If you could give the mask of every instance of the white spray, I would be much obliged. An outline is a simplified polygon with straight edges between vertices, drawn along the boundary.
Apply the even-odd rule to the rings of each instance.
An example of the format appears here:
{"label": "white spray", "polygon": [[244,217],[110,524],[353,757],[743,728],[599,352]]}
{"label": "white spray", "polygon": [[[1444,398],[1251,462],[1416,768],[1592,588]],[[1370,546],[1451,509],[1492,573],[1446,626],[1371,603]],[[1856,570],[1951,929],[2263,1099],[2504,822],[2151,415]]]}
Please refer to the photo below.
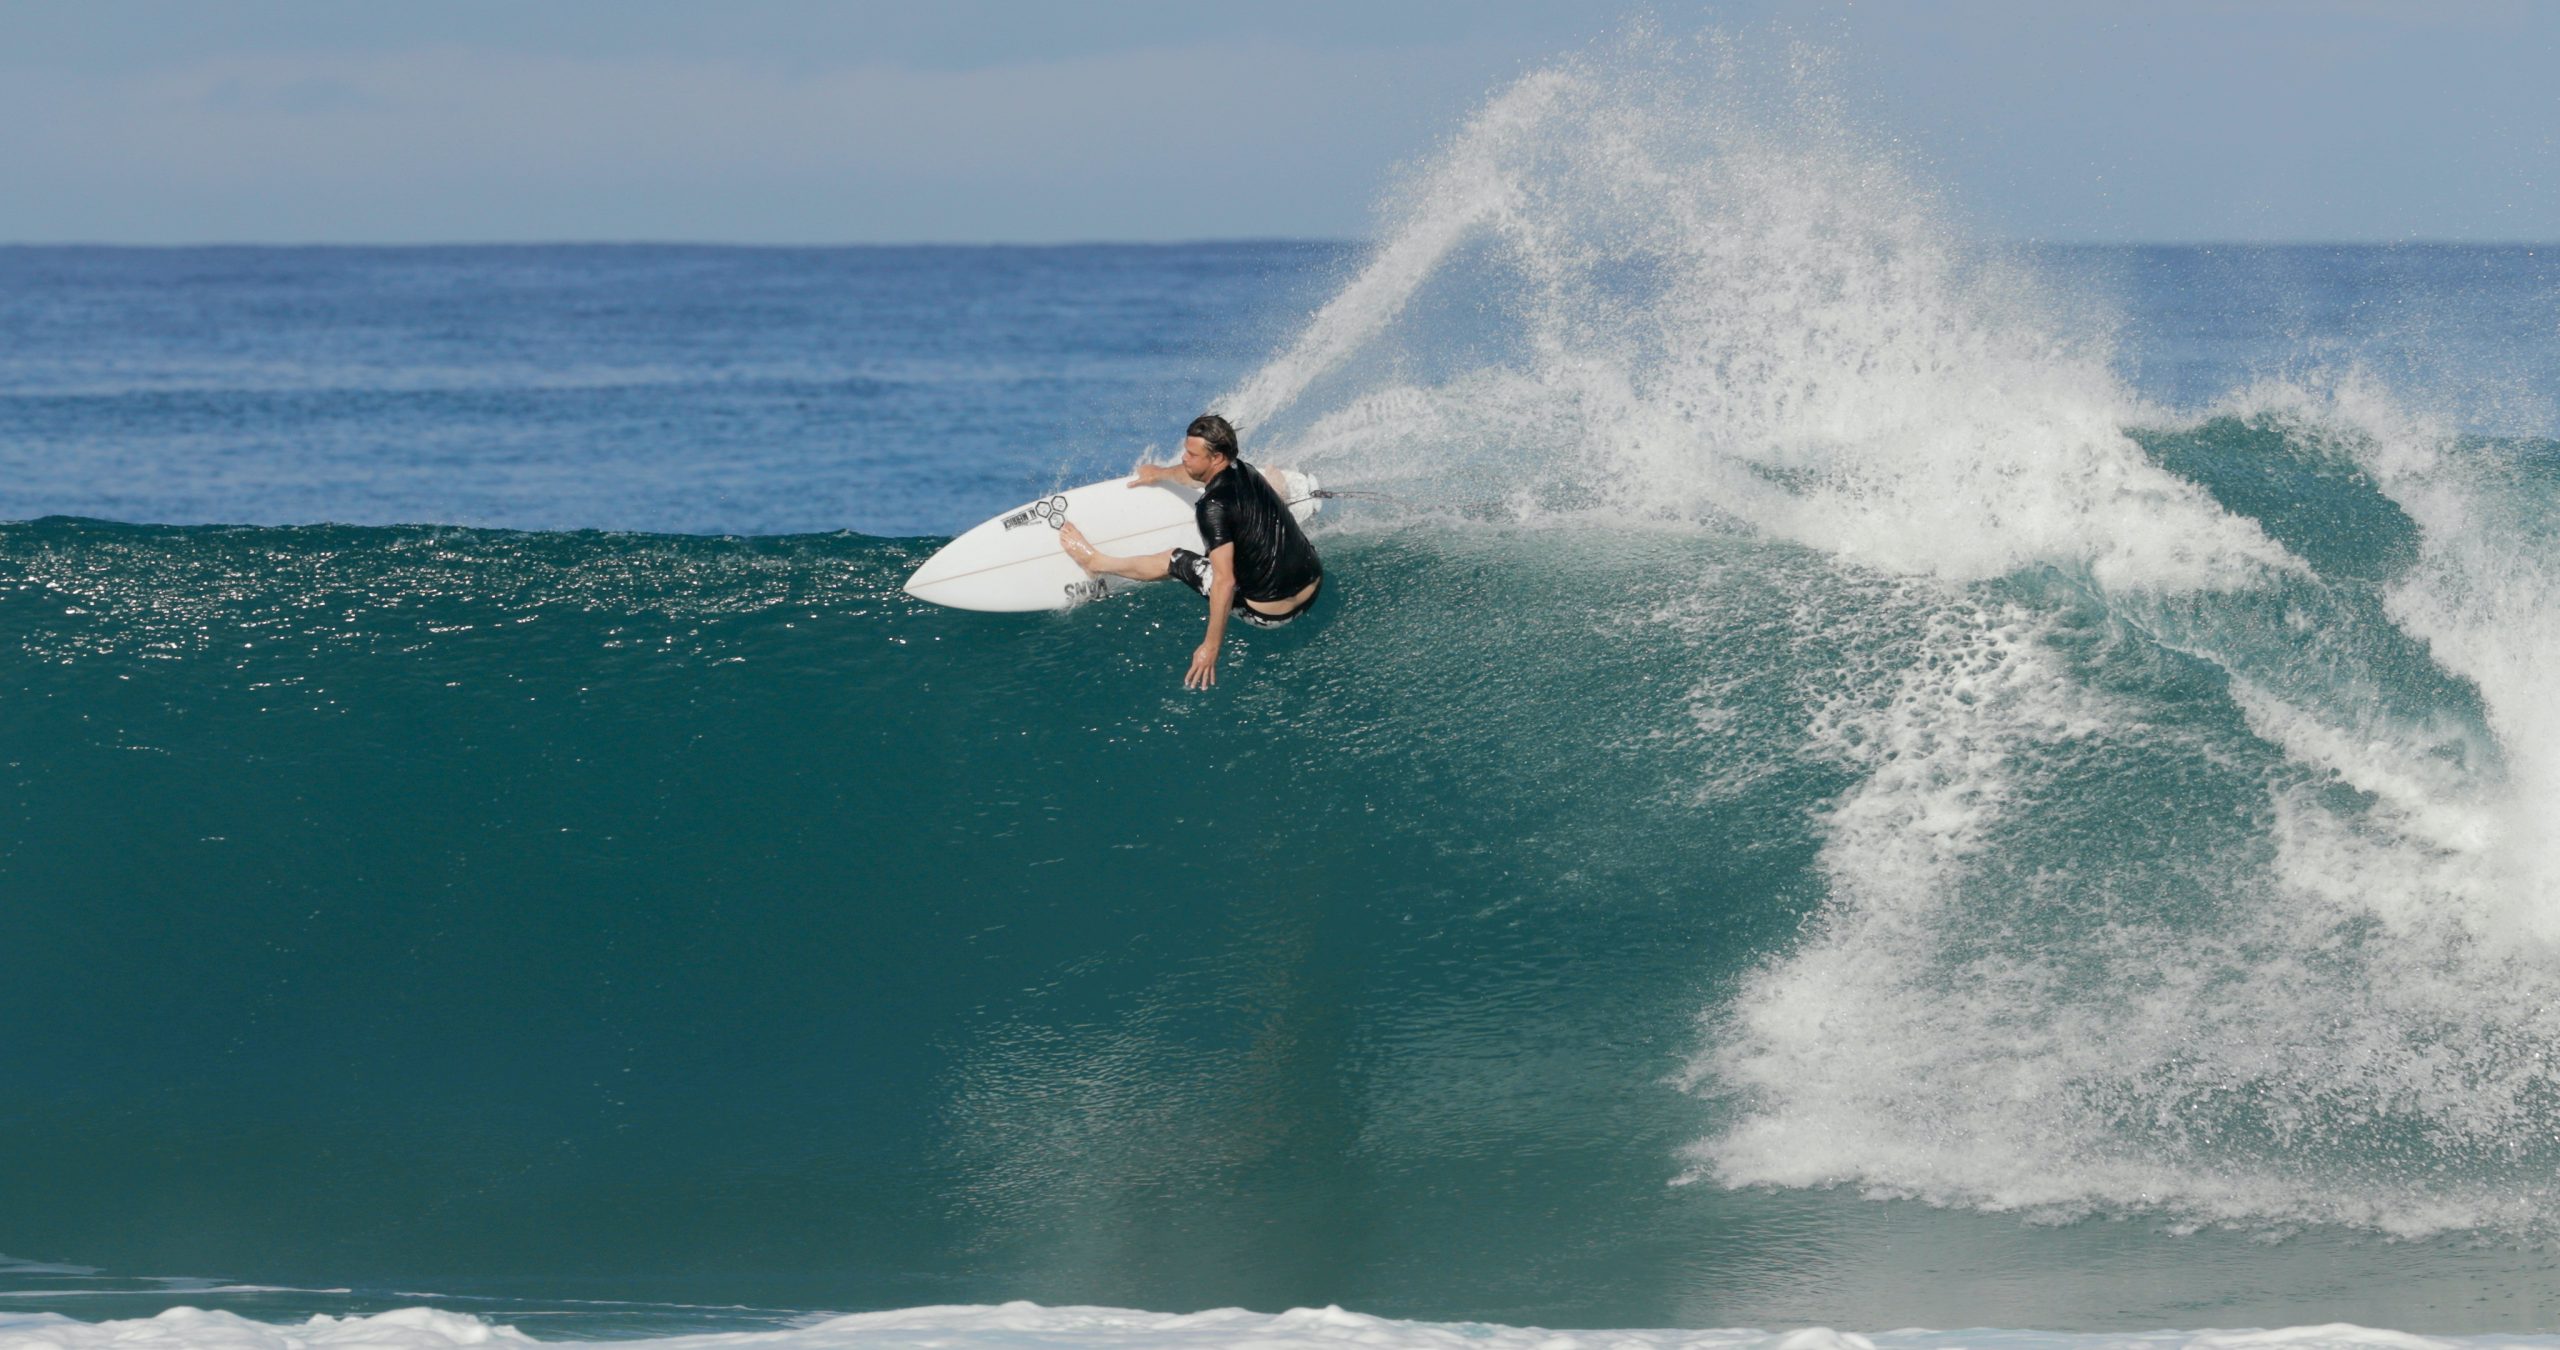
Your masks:
{"label": "white spray", "polygon": [[[2194,1222],[2346,1221],[2400,1233],[2541,1221],[2560,1191],[2499,1170],[2557,1125],[2560,975],[2548,955],[2560,898],[2560,717],[2536,687],[2560,655],[2559,576],[2531,542],[2547,513],[2482,525],[2486,487],[2447,466],[2444,437],[2365,406],[2292,409],[2303,425],[2356,428],[2354,452],[2424,530],[2424,565],[2389,592],[2389,616],[2481,695],[2497,752],[2481,752],[2459,708],[2413,718],[2378,710],[2362,645],[2317,631],[2323,581],[2252,522],[2151,461],[2124,428],[2151,419],[2033,277],[1971,247],[1897,158],[1854,131],[1805,58],[1755,65],[1729,42],[1678,48],[1639,34],[1616,53],[1538,73],[1492,101],[1405,193],[1373,260],[1287,352],[1222,404],[1275,448],[1346,483],[1428,483],[1506,502],[1521,525],[1637,520],[1730,527],[1830,557],[1841,575],[1904,577],[1876,616],[1894,662],[1806,674],[1799,753],[1851,767],[1859,783],[1825,810],[1827,906],[1799,946],[1768,961],[1708,1025],[1690,1080],[1727,1118],[1694,1152],[1695,1175],[1733,1185],[1853,1185],[1950,1204],[2063,1213],[2155,1208]],[[1998,582],[2025,574],[2055,576],[2106,613],[2097,635],[2222,673],[2226,701],[2192,717],[2102,692],[2051,644],[2056,617],[1999,597]],[[2112,839],[2118,862],[2072,862],[2078,831]],[[2257,617],[2288,595],[2304,596],[2291,626]],[[2237,783],[2218,820],[2193,814]],[[2113,816],[2080,821],[2095,791]]]}

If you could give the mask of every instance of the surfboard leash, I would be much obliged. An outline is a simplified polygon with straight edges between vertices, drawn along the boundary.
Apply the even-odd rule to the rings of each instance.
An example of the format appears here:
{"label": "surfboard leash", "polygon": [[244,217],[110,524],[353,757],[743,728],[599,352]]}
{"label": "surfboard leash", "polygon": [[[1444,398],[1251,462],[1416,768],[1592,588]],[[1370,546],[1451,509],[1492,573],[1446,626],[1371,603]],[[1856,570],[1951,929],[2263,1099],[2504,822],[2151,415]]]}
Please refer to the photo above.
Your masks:
{"label": "surfboard leash", "polygon": [[1414,505],[1409,501],[1386,494],[1369,492],[1317,489],[1308,494],[1310,498],[1329,500],[1373,500],[1407,506]]}
{"label": "surfboard leash", "polygon": [[[1333,500],[1367,500],[1388,504],[1415,512],[1431,509],[1410,499],[1383,493],[1326,489],[1318,489],[1307,495],[1311,498]],[[1454,510],[1464,514],[1497,515],[1502,511],[1504,505],[1496,500],[1452,503],[1437,503],[1437,510]]]}

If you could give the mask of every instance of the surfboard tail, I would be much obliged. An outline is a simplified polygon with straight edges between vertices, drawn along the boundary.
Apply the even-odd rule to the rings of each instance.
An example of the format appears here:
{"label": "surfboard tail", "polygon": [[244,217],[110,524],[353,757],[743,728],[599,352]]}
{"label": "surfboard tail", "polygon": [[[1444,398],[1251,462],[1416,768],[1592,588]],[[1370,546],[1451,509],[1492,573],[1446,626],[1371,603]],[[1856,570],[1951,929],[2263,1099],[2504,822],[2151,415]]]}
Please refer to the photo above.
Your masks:
{"label": "surfboard tail", "polygon": [[1323,501],[1319,495],[1321,484],[1315,475],[1304,470],[1282,469],[1281,474],[1287,489],[1286,495],[1287,503],[1303,522],[1321,514]]}

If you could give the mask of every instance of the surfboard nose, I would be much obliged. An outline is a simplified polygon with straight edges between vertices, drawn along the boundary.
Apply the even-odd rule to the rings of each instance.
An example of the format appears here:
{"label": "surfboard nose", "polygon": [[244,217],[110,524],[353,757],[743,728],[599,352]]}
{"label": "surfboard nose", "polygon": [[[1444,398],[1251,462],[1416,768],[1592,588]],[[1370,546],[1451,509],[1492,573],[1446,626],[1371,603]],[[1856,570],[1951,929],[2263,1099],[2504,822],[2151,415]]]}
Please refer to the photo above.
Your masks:
{"label": "surfboard nose", "polygon": [[931,600],[924,590],[945,579],[957,570],[951,563],[946,552],[939,551],[906,577],[901,589],[910,597]]}

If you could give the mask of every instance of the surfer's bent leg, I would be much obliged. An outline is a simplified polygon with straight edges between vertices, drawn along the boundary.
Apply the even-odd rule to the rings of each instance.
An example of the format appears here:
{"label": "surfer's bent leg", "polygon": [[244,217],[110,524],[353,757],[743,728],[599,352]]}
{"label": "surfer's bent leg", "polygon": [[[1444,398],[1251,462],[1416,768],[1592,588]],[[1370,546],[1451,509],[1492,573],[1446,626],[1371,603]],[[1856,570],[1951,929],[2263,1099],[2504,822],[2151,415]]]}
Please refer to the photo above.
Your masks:
{"label": "surfer's bent leg", "polygon": [[1140,581],[1155,581],[1168,577],[1173,551],[1133,557],[1119,557],[1098,553],[1075,525],[1065,522],[1058,531],[1062,549],[1089,574],[1109,574]]}

